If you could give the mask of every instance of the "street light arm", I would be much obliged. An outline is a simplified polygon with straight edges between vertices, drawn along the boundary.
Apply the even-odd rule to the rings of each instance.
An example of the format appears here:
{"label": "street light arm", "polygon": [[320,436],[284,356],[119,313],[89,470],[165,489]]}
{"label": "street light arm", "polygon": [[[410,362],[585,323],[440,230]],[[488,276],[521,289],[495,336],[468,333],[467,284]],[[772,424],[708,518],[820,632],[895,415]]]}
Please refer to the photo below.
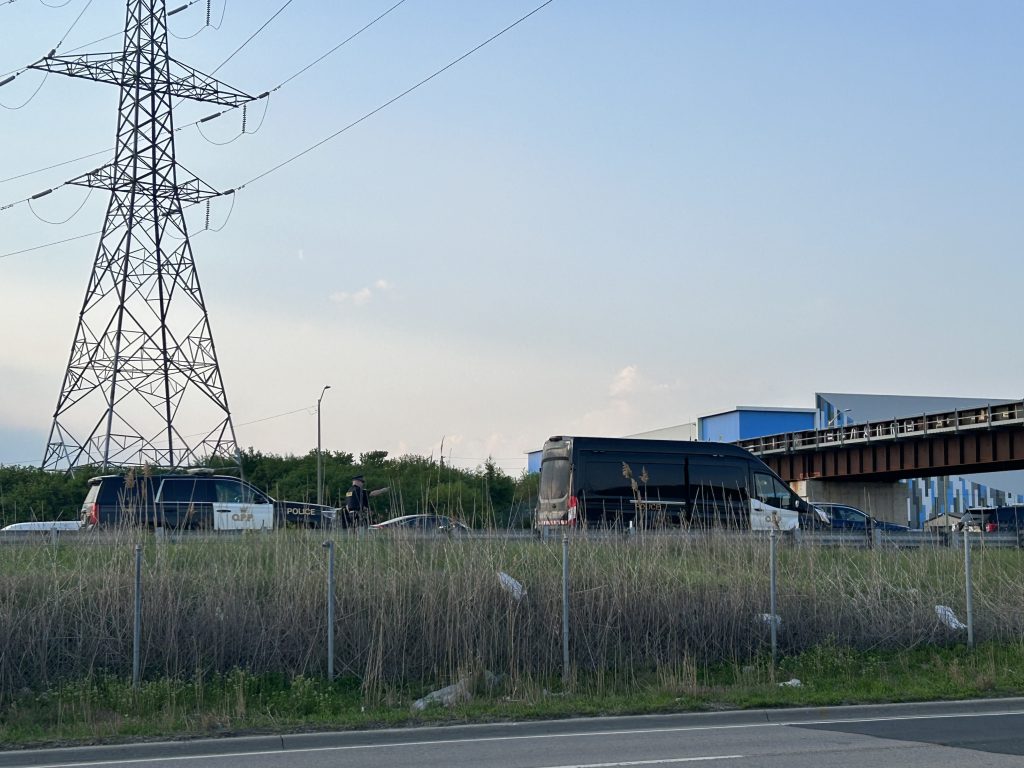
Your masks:
{"label": "street light arm", "polygon": [[319,408],[321,402],[327,390],[332,387],[329,385],[325,385],[322,390],[320,395],[317,400],[318,408]]}

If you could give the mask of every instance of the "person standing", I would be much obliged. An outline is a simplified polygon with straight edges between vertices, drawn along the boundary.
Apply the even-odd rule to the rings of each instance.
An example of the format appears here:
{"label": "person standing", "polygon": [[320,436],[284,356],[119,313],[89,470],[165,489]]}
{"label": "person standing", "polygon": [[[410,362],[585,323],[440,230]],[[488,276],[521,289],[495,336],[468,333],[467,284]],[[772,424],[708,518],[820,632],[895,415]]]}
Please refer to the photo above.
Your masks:
{"label": "person standing", "polygon": [[350,526],[357,527],[368,523],[369,513],[369,495],[364,486],[365,482],[363,475],[358,475],[352,478],[352,484],[346,495],[346,506]]}

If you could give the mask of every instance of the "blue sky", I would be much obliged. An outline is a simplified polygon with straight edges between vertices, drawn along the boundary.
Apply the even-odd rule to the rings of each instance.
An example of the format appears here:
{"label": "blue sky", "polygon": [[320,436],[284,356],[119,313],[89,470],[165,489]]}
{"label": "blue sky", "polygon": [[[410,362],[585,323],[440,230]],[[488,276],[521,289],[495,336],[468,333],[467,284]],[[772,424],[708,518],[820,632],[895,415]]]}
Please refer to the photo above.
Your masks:
{"label": "blue sky", "polygon": [[[242,191],[223,232],[197,234],[194,248],[240,443],[278,452],[306,452],[316,441],[312,404],[324,383],[333,385],[323,410],[324,444],[334,450],[436,453],[444,436],[446,453],[471,466],[490,454],[513,473],[550,433],[624,434],[676,424],[739,404],[812,406],[814,390],[1019,398],[1024,365],[1012,349],[1024,232],[1023,4],[1017,2],[556,2],[435,80],[315,152]],[[533,8],[535,1],[408,0],[388,17],[273,96],[260,132],[214,147],[191,128],[178,134],[178,160],[218,188],[234,187],[375,108]],[[0,260],[0,462],[31,460],[41,455],[95,246],[92,239]],[[28,107],[0,113],[0,179],[113,145],[116,88],[51,76]],[[252,93],[275,85],[389,7],[390,0],[320,3],[296,0],[217,75]],[[0,73],[48,52],[85,3],[50,10],[34,0],[0,6]],[[172,55],[208,72],[281,6],[279,1],[229,2],[221,28],[171,43]],[[62,227],[41,224],[24,205],[0,213],[0,254],[98,229],[106,200],[98,192]],[[122,26],[123,3],[95,0],[63,47],[65,51]],[[32,194],[100,164],[102,157],[0,185],[0,205]],[[36,212],[60,220],[82,203],[84,192],[67,188],[38,202]],[[24,102],[41,77],[31,72],[0,90],[4,105]],[[202,2],[170,19],[178,36],[199,30],[206,14]],[[206,124],[206,137],[222,143],[238,133],[238,113]],[[175,117],[179,125],[216,110],[184,104]],[[213,225],[220,226],[228,207],[214,205]]]}

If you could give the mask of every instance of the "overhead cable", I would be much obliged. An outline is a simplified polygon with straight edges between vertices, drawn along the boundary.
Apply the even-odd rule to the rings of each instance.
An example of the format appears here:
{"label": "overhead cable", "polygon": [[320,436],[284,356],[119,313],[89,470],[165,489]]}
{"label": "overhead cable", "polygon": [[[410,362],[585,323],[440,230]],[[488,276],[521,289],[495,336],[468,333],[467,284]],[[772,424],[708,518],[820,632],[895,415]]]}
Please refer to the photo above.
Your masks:
{"label": "overhead cable", "polygon": [[383,110],[427,83],[492,42],[523,22],[553,2],[555,0],[547,0],[543,3],[476,46],[409,88],[347,125],[293,156],[235,187],[235,191],[240,191],[249,185],[277,171],[336,138],[377,113]]}
{"label": "overhead cable", "polygon": [[284,4],[260,27],[210,73],[211,75],[215,74],[235,56],[239,52],[261,32],[295,0],[287,0]]}
{"label": "overhead cable", "polygon": [[26,172],[9,177],[0,179],[0,184],[34,175],[37,173],[43,172],[74,163],[82,160],[110,153],[113,149],[112,148],[80,156],[76,158],[58,163],[32,171]]}
{"label": "overhead cable", "polygon": [[[195,32],[189,35],[177,35],[168,28],[169,34],[175,38],[181,40],[188,40],[197,36],[207,28],[211,28],[215,30],[219,30],[223,23],[224,18],[226,14],[227,0],[223,2],[220,19],[216,25],[211,23],[211,0],[207,0],[206,18],[204,24]],[[198,0],[192,0],[186,4],[167,12],[168,17],[184,11],[185,10],[200,1]]]}
{"label": "overhead cable", "polygon": [[[85,4],[70,26],[48,55],[53,56],[57,51],[91,5],[94,0],[87,0]],[[28,105],[38,94],[47,80],[50,73],[47,72],[31,95],[23,102],[16,106],[10,106],[0,102],[0,106],[10,111],[16,111],[21,109]],[[9,72],[0,83],[0,87],[11,82],[28,69],[26,68]],[[70,0],[62,5],[49,5],[44,2],[43,4],[53,8],[58,8],[63,7],[68,4]]]}
{"label": "overhead cable", "polygon": [[23,249],[0,254],[0,258],[5,258],[39,250],[82,239],[95,236],[101,234],[100,230],[75,236],[61,240],[48,243]]}
{"label": "overhead cable", "polygon": [[122,37],[124,33],[123,31],[118,31],[100,38],[67,50],[67,53],[73,53],[92,46],[100,42],[103,42],[109,39],[117,37]]}
{"label": "overhead cable", "polygon": [[[170,28],[169,23],[167,27],[168,34],[180,40],[187,40],[195,37],[209,26],[208,21],[195,32],[189,35],[182,36],[175,34]],[[166,16],[168,19],[173,16],[186,10],[200,0],[189,0],[191,1],[166,12]]]}
{"label": "overhead cable", "polygon": [[[406,0],[399,1],[325,53],[290,76],[268,91],[255,98],[259,100],[278,90],[322,61],[381,20],[405,2]],[[0,180],[0,184],[23,178],[86,159],[112,152],[114,148],[109,148],[72,159],[34,170],[21,173]],[[236,108],[232,107],[227,109],[175,128],[176,133],[216,118]],[[116,33],[68,51],[73,52],[110,38],[122,34]],[[15,71],[20,73],[25,69]],[[263,117],[259,123],[262,125]]]}
{"label": "overhead cable", "polygon": [[69,34],[71,33],[82,17],[91,5],[94,0],[87,0],[87,1],[78,15],[50,53],[49,56],[53,56],[60,48]]}
{"label": "overhead cable", "polygon": [[[551,4],[555,0],[544,0],[546,1],[476,46],[399,94],[335,132],[293,156],[237,186],[220,193],[220,196],[232,195],[297,160],[336,138],[419,88],[489,44]],[[231,110],[224,110],[196,121],[177,130],[179,130],[211,120]],[[29,200],[22,200],[0,207],[0,211]],[[264,92],[257,99],[267,97],[270,92]]]}
{"label": "overhead cable", "polygon": [[283,81],[271,90],[276,91],[292,80],[301,75],[324,59],[331,55],[366,30],[372,26],[403,4],[407,0],[400,0],[371,21],[316,59]]}
{"label": "overhead cable", "polygon": [[85,197],[80,205],[65,219],[58,221],[53,221],[45,218],[38,213],[33,206],[33,201],[44,195],[35,195],[27,200],[28,206],[35,217],[44,223],[55,225],[62,225],[68,222],[78,214],[85,206],[92,194],[93,188],[89,188]]}
{"label": "overhead cable", "polygon": [[[0,101],[0,107],[10,111],[17,111],[27,106],[38,94],[47,80],[50,73],[48,71],[40,81],[39,84],[29,97],[24,101],[16,106],[11,106]],[[19,75],[14,75],[0,84],[3,85],[12,81]]]}

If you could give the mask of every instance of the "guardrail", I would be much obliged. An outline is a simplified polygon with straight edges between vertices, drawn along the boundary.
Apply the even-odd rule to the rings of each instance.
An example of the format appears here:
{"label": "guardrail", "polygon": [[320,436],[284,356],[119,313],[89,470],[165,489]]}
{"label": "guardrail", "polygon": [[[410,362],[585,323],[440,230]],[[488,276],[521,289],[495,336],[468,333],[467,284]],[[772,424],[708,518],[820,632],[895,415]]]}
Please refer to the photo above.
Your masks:
{"label": "guardrail", "polygon": [[[767,531],[671,529],[642,530],[582,529],[559,528],[536,531],[525,529],[475,529],[465,533],[450,535],[431,532],[369,532],[364,529],[329,531],[322,530],[295,532],[318,539],[326,537],[359,537],[371,539],[458,541],[535,540],[560,540],[564,532],[571,537],[595,540],[609,540],[682,539],[688,541],[757,538],[767,538]],[[944,529],[897,531],[874,529],[869,532],[802,530],[785,534],[784,539],[798,546],[909,549],[919,549],[931,547],[963,547],[963,533]],[[126,541],[123,533],[95,531],[72,532],[62,531],[56,534],[49,532],[21,532],[0,534],[0,545],[119,545]],[[1024,549],[1024,529],[1018,532],[981,533],[969,532],[968,540],[972,548]],[[168,543],[235,540],[244,542],[249,536],[203,531],[179,531],[158,535],[158,540]],[[279,535],[269,531],[261,535]]]}
{"label": "guardrail", "polygon": [[1011,403],[948,411],[886,420],[771,435],[739,441],[735,444],[759,456],[804,451],[812,451],[849,445],[893,441],[907,438],[1018,426],[1024,426],[1024,400]]}
{"label": "guardrail", "polygon": [[[959,532],[940,530],[913,530],[905,532],[893,532],[874,530],[870,535],[859,532],[805,532],[801,534],[801,542],[813,546],[838,546],[870,548],[920,549],[930,547],[963,547],[963,534]],[[968,541],[972,548],[1017,549],[1024,547],[1024,531],[1021,535],[1010,533],[968,533]]]}

